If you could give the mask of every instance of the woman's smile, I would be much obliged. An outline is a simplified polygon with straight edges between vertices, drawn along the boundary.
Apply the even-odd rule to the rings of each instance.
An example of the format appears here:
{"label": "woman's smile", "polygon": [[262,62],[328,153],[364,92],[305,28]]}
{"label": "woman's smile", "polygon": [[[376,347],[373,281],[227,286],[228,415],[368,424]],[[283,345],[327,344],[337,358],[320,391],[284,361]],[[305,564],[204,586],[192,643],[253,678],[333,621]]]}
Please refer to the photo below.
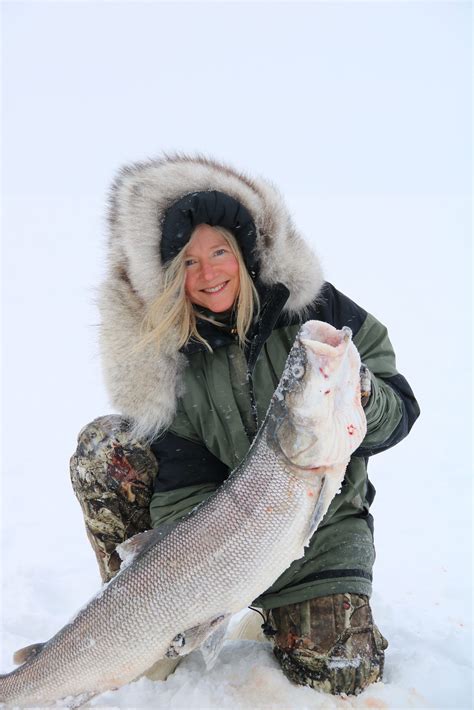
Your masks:
{"label": "woman's smile", "polygon": [[226,287],[226,285],[230,282],[226,281],[216,286],[207,288],[202,290],[207,293],[217,293]]}

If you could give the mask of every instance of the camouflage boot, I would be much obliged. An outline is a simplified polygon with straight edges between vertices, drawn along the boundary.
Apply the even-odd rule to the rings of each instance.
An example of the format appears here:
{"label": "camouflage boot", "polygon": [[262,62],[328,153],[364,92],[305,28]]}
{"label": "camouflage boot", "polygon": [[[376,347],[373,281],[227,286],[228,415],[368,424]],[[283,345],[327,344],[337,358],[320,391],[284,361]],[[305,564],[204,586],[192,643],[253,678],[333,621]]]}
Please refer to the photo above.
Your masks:
{"label": "camouflage boot", "polygon": [[72,485],[83,512],[87,534],[96,555],[102,580],[109,581],[120,568],[120,559],[115,546],[138,533],[151,528],[149,506],[158,465],[150,447],[131,438],[127,420],[117,415],[99,417],[79,432],[77,449],[70,462],[70,470]]}
{"label": "camouflage boot", "polygon": [[346,593],[331,595],[273,609],[269,613],[268,620],[273,629],[274,652],[286,676],[295,683],[306,685],[331,694],[357,695],[370,684],[382,678],[384,662],[384,650],[389,646],[375,625],[367,596]]}

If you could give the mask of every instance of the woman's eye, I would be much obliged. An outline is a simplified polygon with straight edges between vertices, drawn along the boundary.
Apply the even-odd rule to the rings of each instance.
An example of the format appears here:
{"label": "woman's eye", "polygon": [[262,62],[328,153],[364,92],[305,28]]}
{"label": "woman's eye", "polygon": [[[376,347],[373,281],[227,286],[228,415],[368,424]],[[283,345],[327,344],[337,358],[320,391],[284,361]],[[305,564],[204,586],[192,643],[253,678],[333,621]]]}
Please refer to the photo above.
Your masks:
{"label": "woman's eye", "polygon": [[225,248],[223,248],[215,251],[214,254],[215,255],[219,256],[225,254],[226,252]]}
{"label": "woman's eye", "polygon": [[190,259],[186,259],[188,260],[185,260],[185,266],[187,267],[191,266],[195,263],[194,260]]}

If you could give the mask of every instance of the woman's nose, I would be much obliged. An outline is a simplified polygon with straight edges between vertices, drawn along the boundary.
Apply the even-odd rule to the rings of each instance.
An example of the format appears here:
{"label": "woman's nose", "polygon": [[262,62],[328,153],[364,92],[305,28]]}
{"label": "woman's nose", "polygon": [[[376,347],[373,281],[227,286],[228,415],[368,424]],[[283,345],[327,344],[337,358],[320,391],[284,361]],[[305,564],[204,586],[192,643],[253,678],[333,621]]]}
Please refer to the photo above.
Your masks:
{"label": "woman's nose", "polygon": [[215,269],[213,265],[211,264],[203,264],[202,267],[202,276],[206,281],[210,281],[214,278],[215,274]]}

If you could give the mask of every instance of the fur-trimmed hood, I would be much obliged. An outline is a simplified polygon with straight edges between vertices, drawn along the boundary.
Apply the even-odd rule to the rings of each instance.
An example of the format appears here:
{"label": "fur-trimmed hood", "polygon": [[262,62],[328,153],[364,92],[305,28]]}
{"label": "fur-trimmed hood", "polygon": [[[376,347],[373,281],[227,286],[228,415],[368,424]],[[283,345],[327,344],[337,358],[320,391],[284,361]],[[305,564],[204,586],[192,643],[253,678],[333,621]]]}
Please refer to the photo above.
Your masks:
{"label": "fur-trimmed hood", "polygon": [[109,217],[108,274],[100,289],[99,304],[101,317],[100,346],[106,384],[112,404],[121,413],[133,421],[136,435],[151,437],[171,424],[182,387],[181,369],[186,366],[186,356],[176,350],[172,340],[158,353],[154,343],[137,348],[141,335],[141,326],[147,310],[161,289],[163,273],[160,248],[163,222],[168,209],[184,196],[194,192],[218,191],[237,200],[251,214],[256,230],[255,250],[260,267],[259,279],[266,288],[282,283],[291,291],[284,310],[290,313],[299,313],[314,300],[324,281],[318,258],[296,230],[280,193],[272,184],[262,178],[252,179],[224,164],[201,156],[193,157],[178,155],[148,162],[133,164],[122,168],[111,188]]}

